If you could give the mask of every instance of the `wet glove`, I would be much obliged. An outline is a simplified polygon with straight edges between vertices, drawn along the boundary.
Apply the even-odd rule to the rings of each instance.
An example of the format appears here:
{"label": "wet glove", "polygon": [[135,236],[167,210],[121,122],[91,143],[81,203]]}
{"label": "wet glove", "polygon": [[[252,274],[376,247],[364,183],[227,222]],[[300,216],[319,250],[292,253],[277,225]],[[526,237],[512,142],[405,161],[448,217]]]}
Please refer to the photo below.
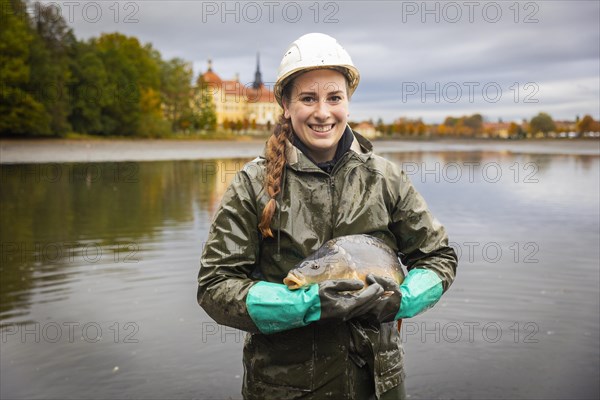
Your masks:
{"label": "wet glove", "polygon": [[364,291],[356,292],[364,287],[364,283],[358,280],[330,280],[295,290],[289,290],[287,285],[261,281],[251,287],[246,298],[246,306],[249,314],[259,330],[263,333],[268,334],[305,326],[318,320],[335,319],[345,321],[360,315],[367,311],[373,302],[383,294],[383,288],[378,284],[369,285]]}
{"label": "wet glove", "polygon": [[433,271],[425,269],[412,269],[408,274],[400,286],[392,279],[369,274],[366,279],[367,283],[380,285],[383,289],[385,293],[373,302],[368,310],[364,313],[363,317],[367,319],[374,319],[380,322],[388,322],[400,319],[413,317],[425,311],[433,306],[439,299],[443,292],[442,282],[438,275]]}
{"label": "wet glove", "polygon": [[384,294],[370,304],[370,308],[364,313],[362,318],[370,320],[374,319],[379,322],[387,322],[394,321],[399,311],[402,297],[400,287],[396,281],[390,278],[370,274],[366,276],[366,281],[369,285],[378,284],[383,288]]}
{"label": "wet glove", "polygon": [[334,280],[330,281],[325,281],[319,284],[319,295],[321,306],[321,319],[339,319],[345,321],[349,320],[365,312],[373,301],[383,294],[384,290],[380,285],[370,285],[364,291],[356,292],[364,287],[364,283],[359,280]]}

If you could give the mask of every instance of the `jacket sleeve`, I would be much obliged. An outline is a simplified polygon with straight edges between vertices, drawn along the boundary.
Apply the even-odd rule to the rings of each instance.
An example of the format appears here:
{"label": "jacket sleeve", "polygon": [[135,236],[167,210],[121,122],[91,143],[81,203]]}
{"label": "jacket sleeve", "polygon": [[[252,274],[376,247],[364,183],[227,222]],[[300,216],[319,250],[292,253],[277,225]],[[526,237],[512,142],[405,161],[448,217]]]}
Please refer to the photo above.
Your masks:
{"label": "jacket sleeve", "polygon": [[246,298],[249,290],[256,282],[250,278],[259,255],[259,245],[257,213],[255,200],[249,176],[242,170],[237,174],[225,193],[213,220],[201,259],[198,281],[197,299],[199,304],[217,323],[252,332],[259,332],[250,316],[246,307]]}
{"label": "jacket sleeve", "polygon": [[291,291],[283,284],[254,280],[250,278],[260,256],[259,251],[258,216],[255,196],[249,175],[244,171],[240,171],[236,176],[224,195],[220,206],[214,217],[203,252],[198,280],[197,300],[200,306],[219,324],[254,333],[259,332],[268,334],[305,326],[321,318],[321,304],[317,285],[302,289]]}
{"label": "jacket sleeve", "polygon": [[441,283],[443,292],[447,291],[455,277],[457,265],[457,257],[455,251],[448,245],[448,239],[445,229],[429,210],[425,201],[415,188],[407,175],[395,165],[391,174],[394,178],[393,188],[395,201],[391,213],[391,228],[396,238],[402,261],[407,267],[410,276],[427,276],[425,271],[411,271],[421,269],[435,272]]}

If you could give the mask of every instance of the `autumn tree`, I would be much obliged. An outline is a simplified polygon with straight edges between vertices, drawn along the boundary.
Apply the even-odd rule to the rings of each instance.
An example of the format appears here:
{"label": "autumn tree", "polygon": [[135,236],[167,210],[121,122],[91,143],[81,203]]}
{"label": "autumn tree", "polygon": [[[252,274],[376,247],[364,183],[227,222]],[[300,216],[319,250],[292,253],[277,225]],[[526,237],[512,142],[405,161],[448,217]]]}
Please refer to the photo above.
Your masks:
{"label": "autumn tree", "polygon": [[535,133],[542,132],[546,137],[549,132],[556,130],[554,122],[550,115],[546,113],[540,112],[537,116],[533,117],[530,122],[530,127],[531,133]]}
{"label": "autumn tree", "polygon": [[403,119],[405,118],[399,118],[394,125],[394,128],[395,132],[402,136],[403,136],[407,134],[407,130],[406,121]]}
{"label": "autumn tree", "polygon": [[419,119],[416,124],[416,130],[417,136],[421,137],[425,136],[425,135],[427,131],[426,125],[423,123],[421,119]]}
{"label": "autumn tree", "polygon": [[508,129],[508,133],[510,137],[513,137],[520,138],[524,136],[524,132],[521,126],[515,122],[511,122]]}
{"label": "autumn tree", "polygon": [[483,131],[483,118],[481,114],[473,114],[473,115],[461,118],[463,122],[463,124],[467,129],[469,136],[474,137],[480,135]]}
{"label": "autumn tree", "polygon": [[577,126],[577,130],[580,136],[587,132],[600,132],[600,122],[594,120],[591,115],[585,115],[582,119],[578,121]]}

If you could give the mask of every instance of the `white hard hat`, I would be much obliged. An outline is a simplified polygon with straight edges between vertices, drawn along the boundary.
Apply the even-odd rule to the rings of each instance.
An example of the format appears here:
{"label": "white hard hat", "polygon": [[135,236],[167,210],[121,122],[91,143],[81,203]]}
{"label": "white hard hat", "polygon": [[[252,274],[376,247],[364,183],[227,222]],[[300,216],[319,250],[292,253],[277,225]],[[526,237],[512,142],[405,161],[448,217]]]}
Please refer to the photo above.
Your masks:
{"label": "white hard hat", "polygon": [[328,35],[320,33],[310,33],[302,36],[292,43],[286,51],[279,66],[277,79],[274,90],[277,102],[283,107],[282,100],[282,91],[292,75],[300,71],[306,72],[308,70],[332,67],[339,70],[345,75],[348,82],[348,94],[350,97],[358,85],[360,77],[359,71],[354,65],[347,51],[332,37]]}

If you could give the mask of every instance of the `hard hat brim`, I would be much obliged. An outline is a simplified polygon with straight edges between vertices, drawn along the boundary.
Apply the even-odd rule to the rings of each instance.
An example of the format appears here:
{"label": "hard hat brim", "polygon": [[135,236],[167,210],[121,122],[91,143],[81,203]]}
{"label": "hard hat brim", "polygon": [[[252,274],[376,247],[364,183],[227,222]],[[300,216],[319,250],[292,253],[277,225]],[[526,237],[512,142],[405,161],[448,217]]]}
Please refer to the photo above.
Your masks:
{"label": "hard hat brim", "polygon": [[360,75],[358,69],[351,65],[342,65],[337,64],[333,65],[303,66],[291,70],[279,77],[274,88],[274,95],[279,105],[283,108],[282,95],[283,97],[283,91],[286,86],[298,76],[307,72],[320,69],[333,69],[343,74],[348,82],[348,96],[350,97],[356,89],[360,80]]}

